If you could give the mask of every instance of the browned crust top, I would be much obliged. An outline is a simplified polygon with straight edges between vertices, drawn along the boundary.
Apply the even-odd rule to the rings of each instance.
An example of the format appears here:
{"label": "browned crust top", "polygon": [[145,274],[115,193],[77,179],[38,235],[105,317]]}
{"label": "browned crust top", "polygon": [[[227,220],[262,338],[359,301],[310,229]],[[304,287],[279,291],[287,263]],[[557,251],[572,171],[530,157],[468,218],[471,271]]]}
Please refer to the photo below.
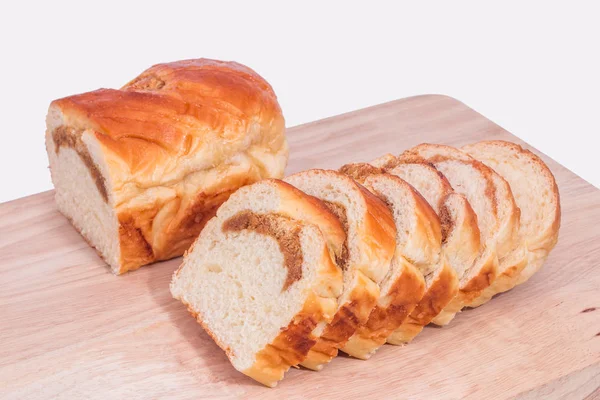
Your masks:
{"label": "browned crust top", "polygon": [[65,115],[93,130],[98,141],[126,162],[133,173],[174,156],[184,156],[193,150],[192,143],[200,147],[205,136],[214,134],[229,142],[240,140],[246,135],[249,125],[257,123],[263,128],[265,146],[273,140],[272,136],[282,135],[284,127],[283,117],[276,97],[270,85],[254,71],[240,64],[204,59],[195,59],[156,65],[150,68],[119,90],[101,89],[56,100],[50,105],[60,108]]}

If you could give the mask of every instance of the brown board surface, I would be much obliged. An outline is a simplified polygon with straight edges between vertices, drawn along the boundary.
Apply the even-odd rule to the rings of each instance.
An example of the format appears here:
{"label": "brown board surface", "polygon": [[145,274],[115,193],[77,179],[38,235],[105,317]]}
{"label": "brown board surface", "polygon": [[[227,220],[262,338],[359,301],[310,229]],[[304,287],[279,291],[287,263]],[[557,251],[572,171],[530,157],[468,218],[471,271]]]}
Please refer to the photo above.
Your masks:
{"label": "brown board surface", "polygon": [[321,372],[292,369],[275,389],[266,388],[236,371],[221,352],[181,304],[171,298],[167,285],[180,259],[159,263],[119,277],[112,275],[107,267],[55,207],[52,191],[0,204],[0,399],[66,398],[160,398],[187,399],[231,397],[274,398],[452,398],[497,399],[517,396],[524,398],[582,398],[599,395],[600,377],[600,190],[453,98],[435,94],[399,100],[288,129],[291,152],[288,173],[315,167],[334,168],[353,161],[368,161],[387,152],[397,153],[424,141],[458,146],[483,139],[502,139],[518,142],[542,156],[556,176],[561,196],[563,214],[559,242],[543,269],[526,283],[477,309],[464,311],[446,328],[427,327],[408,347],[385,346],[367,362],[341,355]]}

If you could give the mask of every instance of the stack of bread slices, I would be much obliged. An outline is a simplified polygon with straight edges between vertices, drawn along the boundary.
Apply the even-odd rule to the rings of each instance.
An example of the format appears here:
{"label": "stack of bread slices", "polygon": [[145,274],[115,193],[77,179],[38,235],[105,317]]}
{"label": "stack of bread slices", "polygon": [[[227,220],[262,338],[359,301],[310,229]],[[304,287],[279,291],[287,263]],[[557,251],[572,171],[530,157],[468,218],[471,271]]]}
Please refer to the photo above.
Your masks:
{"label": "stack of bread slices", "polygon": [[560,222],[560,198],[553,174],[539,157],[511,142],[485,141],[458,148],[424,143],[395,156],[390,154],[369,162],[344,165],[338,170],[311,170],[298,173],[281,180],[267,179],[239,189],[219,208],[185,256],[183,264],[174,275],[170,288],[174,297],[184,303],[197,320],[227,354],[235,369],[268,386],[274,387],[290,367],[300,365],[313,370],[320,370],[341,351],[359,359],[369,359],[385,342],[397,345],[409,343],[427,324],[446,325],[465,307],[477,307],[530,278],[542,265],[557,241]]}

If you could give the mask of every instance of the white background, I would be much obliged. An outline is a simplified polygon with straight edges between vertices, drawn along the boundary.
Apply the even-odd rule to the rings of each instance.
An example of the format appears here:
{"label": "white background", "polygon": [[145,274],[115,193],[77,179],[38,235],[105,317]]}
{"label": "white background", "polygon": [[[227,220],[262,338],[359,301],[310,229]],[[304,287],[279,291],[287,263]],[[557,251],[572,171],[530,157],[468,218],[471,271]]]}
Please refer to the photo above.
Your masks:
{"label": "white background", "polygon": [[600,20],[600,14],[594,2],[487,2],[483,1],[392,3],[365,2],[368,6],[356,7],[347,2],[186,2],[166,1],[158,2],[81,2],[71,4],[47,1],[37,4],[6,0],[0,8],[0,58],[2,133],[0,144],[0,202],[51,189],[43,138],[47,105],[56,98],[104,87],[118,88],[152,64],[189,58],[205,57],[242,62],[257,71],[271,83],[279,97],[288,127],[364,107],[416,94],[441,93],[456,97],[599,187],[600,175],[597,145],[600,132]]}

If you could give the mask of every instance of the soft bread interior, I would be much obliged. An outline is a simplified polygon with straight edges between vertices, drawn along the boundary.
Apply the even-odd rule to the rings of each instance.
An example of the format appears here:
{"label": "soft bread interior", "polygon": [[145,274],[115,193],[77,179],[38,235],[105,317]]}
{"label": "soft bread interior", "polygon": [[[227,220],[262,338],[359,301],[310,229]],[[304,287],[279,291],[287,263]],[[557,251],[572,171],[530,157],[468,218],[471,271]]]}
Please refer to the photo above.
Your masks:
{"label": "soft bread interior", "polygon": [[385,171],[391,174],[395,175],[403,179],[413,186],[427,201],[435,211],[439,214],[440,207],[446,195],[452,191],[448,182],[442,177],[440,177],[439,173],[435,168],[425,164],[413,163],[400,164]]}
{"label": "soft bread interior", "polygon": [[364,199],[357,186],[346,176],[334,171],[312,170],[286,177],[285,181],[309,195],[316,197],[325,202],[326,206],[342,221],[346,234],[346,242],[347,250],[346,259],[341,261],[343,265],[339,265],[344,269],[349,268],[353,274],[357,268],[370,279],[376,282],[380,282],[389,269],[385,259],[378,263],[374,260],[366,265],[363,261],[364,238],[360,236],[359,229],[363,229],[364,218],[367,213],[367,206]]}
{"label": "soft bread interior", "polygon": [[[348,299],[349,291],[353,289],[358,275],[361,271],[357,268],[361,260],[359,248],[362,244],[357,231],[357,224],[361,222],[366,210],[364,202],[359,201],[353,193],[353,189],[348,182],[344,182],[343,178],[337,178],[334,173],[328,173],[324,171],[305,171],[305,172],[287,177],[284,181],[304,192],[321,200],[338,218],[342,222],[346,235],[345,249],[342,256],[337,258],[338,267],[342,268],[344,279],[344,290],[338,302],[341,307]],[[379,282],[387,272],[388,266],[384,266],[380,271],[366,269],[365,272],[370,279]]]}
{"label": "soft bread interior", "polygon": [[444,199],[440,212],[442,224],[447,226],[444,244],[443,242],[444,253],[450,264],[455,270],[459,278],[469,279],[469,273],[480,251],[481,246],[480,239],[480,233],[478,228],[476,216],[467,200],[463,195],[456,193],[450,193]]}
{"label": "soft bread interior", "polygon": [[[397,164],[386,172],[400,177],[413,186],[428,202],[440,217],[443,233],[442,247],[449,263],[456,272],[459,278],[464,277],[472,265],[479,252],[480,246],[479,232],[476,220],[469,220],[472,216],[472,211],[468,202],[464,196],[453,192],[451,186],[443,175],[432,166],[422,163],[394,163]],[[393,162],[390,158],[389,163]]]}
{"label": "soft bread interior", "polygon": [[[375,218],[384,218],[383,211],[389,215],[387,207],[349,177],[336,171],[326,170],[309,170],[287,177],[285,181],[304,192],[321,200],[342,223],[347,236],[342,257],[336,257],[336,262],[343,272],[344,280],[343,292],[338,299],[338,309],[332,323],[326,328],[302,365],[311,369],[319,370],[337,354],[337,349],[344,346],[359,325],[367,322],[369,316],[379,297],[380,292],[377,283],[383,279],[389,268],[390,261],[393,255],[394,229],[393,220],[389,217],[389,227],[382,227]],[[380,204],[381,210],[377,209],[373,202]]]}
{"label": "soft bread interior", "polygon": [[[58,126],[62,125],[62,115],[56,110],[51,110],[47,118],[48,129],[46,133],[46,143],[52,180],[55,188],[55,198],[58,210],[66,216],[87,241],[91,245],[95,248],[113,269],[117,273],[120,260],[119,227],[118,220],[111,203],[110,194],[107,201],[103,198],[89,169],[78,152],[70,147],[57,146],[53,139],[51,132]],[[83,143],[99,171],[103,175],[104,183],[109,189],[110,181],[105,174],[107,168],[102,157],[98,157],[97,151],[93,146],[93,139],[84,132]]]}
{"label": "soft bread interior", "polygon": [[[496,243],[496,250],[499,260],[509,254],[521,244],[521,238],[519,234],[520,216],[520,211],[516,204],[509,185],[502,176],[492,169],[472,157],[466,152],[451,146],[427,144],[421,144],[405,152],[403,156],[421,158],[436,165],[438,169],[443,162],[461,162],[472,167],[473,173],[477,173],[483,178],[488,181],[487,190],[479,194],[481,198],[487,197],[493,206],[493,216],[496,220],[494,228],[486,224],[482,233],[485,241],[492,236]],[[473,205],[474,209],[478,212],[478,205]],[[488,226],[492,233],[485,232]],[[454,185],[455,179],[448,178]],[[462,190],[454,189],[459,192]]]}
{"label": "soft bread interior", "polygon": [[482,242],[488,242],[488,240],[493,240],[498,228],[497,213],[493,198],[487,197],[490,194],[495,197],[493,183],[479,171],[470,164],[462,161],[450,160],[447,160],[436,163],[436,167],[449,181],[455,191],[464,194],[477,216]]}
{"label": "soft bread interior", "polygon": [[423,199],[421,205],[416,200],[419,195],[403,180],[388,174],[370,175],[364,181],[365,186],[388,204],[393,214],[397,229],[396,246],[396,251],[417,267],[424,276],[432,272],[440,261],[441,231],[440,225],[433,223],[437,218],[434,212]]}
{"label": "soft bread interior", "polygon": [[522,242],[521,237],[519,232],[520,228],[520,216],[521,212],[516,203],[509,185],[499,174],[493,172],[492,178],[495,188],[498,217],[497,250],[499,259],[504,258],[518,247]]}
{"label": "soft bread interior", "polygon": [[529,253],[527,264],[517,278],[516,283],[520,284],[528,280],[540,268],[548,254],[557,242],[561,214],[559,193],[554,177],[549,169],[539,157],[515,144],[501,141],[485,141],[463,147],[465,151],[475,158],[492,168],[502,176],[509,184],[516,202],[521,211],[520,230],[521,236]]}
{"label": "soft bread interior", "polygon": [[460,217],[460,211],[454,207],[451,213],[446,208],[444,203],[449,196],[456,195],[447,181],[433,166],[425,163],[402,163],[393,156],[385,156],[375,161],[372,165],[383,164],[387,173],[400,177],[415,188],[424,198],[438,215],[444,216],[440,222],[443,235],[437,240],[441,240],[443,250],[439,262],[435,264],[432,272],[425,276],[426,290],[423,298],[404,323],[387,339],[388,343],[400,345],[409,342],[434,318],[443,310],[456,295],[459,285],[458,278],[468,269],[479,250],[477,246],[470,260],[465,260],[455,254],[451,254],[451,263],[446,260],[445,253],[452,247],[448,247],[448,238],[450,246],[461,232],[452,232],[460,225],[451,217]]}
{"label": "soft bread interior", "polygon": [[223,349],[228,349],[230,360],[236,369],[244,371],[252,367],[256,360],[256,354],[274,340],[302,309],[312,286],[316,285],[318,261],[322,255],[323,240],[319,230],[312,226],[303,226],[300,232],[301,251],[303,256],[302,277],[283,291],[287,273],[282,254],[275,239],[252,231],[222,232],[222,224],[225,218],[225,214],[210,221],[186,258],[185,264],[173,281],[171,288],[172,294],[196,311],[203,324]]}
{"label": "soft bread interior", "polygon": [[475,158],[492,168],[508,181],[517,204],[521,210],[521,231],[523,236],[527,241],[530,252],[546,246],[545,239],[554,235],[547,235],[551,230],[555,229],[557,221],[557,211],[560,207],[558,193],[554,178],[548,168],[539,158],[530,152],[522,150],[519,146],[502,142],[482,142],[467,146],[464,149]]}
{"label": "soft bread interior", "polygon": [[342,275],[340,269],[333,263],[331,250],[321,227],[293,217],[298,214],[329,218],[332,231],[342,230],[337,220],[316,200],[281,181],[268,179],[239,189],[219,209],[216,216],[210,220],[184,259],[184,263],[174,276],[170,286],[173,296],[183,302],[220,347],[224,349],[236,369],[268,386],[274,386],[288,368],[303,361],[322,330],[332,319],[337,307],[337,300],[342,290]]}

